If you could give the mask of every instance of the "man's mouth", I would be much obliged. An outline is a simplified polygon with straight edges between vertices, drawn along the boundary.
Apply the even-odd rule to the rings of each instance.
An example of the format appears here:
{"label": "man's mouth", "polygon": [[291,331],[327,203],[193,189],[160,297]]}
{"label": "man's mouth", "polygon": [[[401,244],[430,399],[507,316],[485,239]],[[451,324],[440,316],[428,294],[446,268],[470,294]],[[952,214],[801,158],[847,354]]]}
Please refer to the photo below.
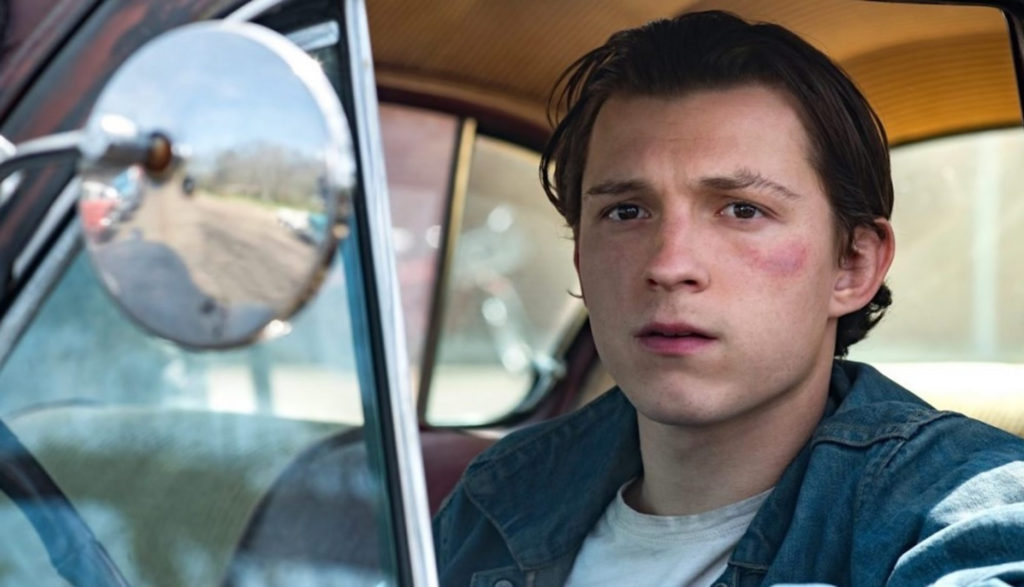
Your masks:
{"label": "man's mouth", "polygon": [[635,335],[642,347],[659,355],[690,355],[706,348],[718,338],[707,331],[685,323],[650,323],[637,331]]}
{"label": "man's mouth", "polygon": [[711,340],[716,338],[704,330],[685,324],[652,323],[645,326],[636,333],[637,338],[650,337],[677,338],[698,338]]}

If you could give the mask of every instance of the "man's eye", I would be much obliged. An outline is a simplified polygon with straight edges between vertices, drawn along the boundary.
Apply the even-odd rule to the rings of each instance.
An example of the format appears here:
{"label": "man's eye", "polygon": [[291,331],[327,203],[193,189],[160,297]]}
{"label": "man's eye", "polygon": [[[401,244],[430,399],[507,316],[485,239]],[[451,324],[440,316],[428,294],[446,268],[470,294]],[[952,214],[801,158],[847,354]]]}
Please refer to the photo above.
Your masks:
{"label": "man's eye", "polygon": [[756,206],[752,204],[744,202],[735,202],[725,207],[723,213],[738,219],[752,219],[763,215],[763,212]]}
{"label": "man's eye", "polygon": [[621,204],[615,206],[606,212],[606,217],[610,219],[619,221],[636,219],[642,217],[643,211],[639,206],[632,204]]}

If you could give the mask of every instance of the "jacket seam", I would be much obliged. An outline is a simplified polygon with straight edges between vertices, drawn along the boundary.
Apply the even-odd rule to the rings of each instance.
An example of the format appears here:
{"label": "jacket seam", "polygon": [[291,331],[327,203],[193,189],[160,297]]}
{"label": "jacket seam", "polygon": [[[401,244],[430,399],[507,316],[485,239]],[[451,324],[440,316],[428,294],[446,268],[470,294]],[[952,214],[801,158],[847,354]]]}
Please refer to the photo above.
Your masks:
{"label": "jacket seam", "polygon": [[876,495],[877,478],[881,472],[885,470],[895,457],[905,445],[909,438],[899,438],[882,458],[874,459],[870,459],[865,468],[865,472],[857,486],[856,508],[854,514],[857,518],[857,512],[866,511],[867,506],[866,501],[869,495]]}
{"label": "jacket seam", "polygon": [[930,417],[917,423],[909,433],[902,437],[889,440],[896,440],[890,448],[877,458],[869,460],[865,468],[865,472],[857,486],[856,512],[867,511],[869,496],[877,496],[879,491],[877,486],[883,472],[888,469],[907,444],[929,424],[952,417],[965,417],[961,414],[948,411],[941,411],[930,415]]}
{"label": "jacket seam", "polygon": [[940,420],[952,417],[965,417],[957,412],[945,411],[929,412],[926,418],[919,419],[902,423],[896,426],[891,425],[886,429],[868,438],[853,440],[833,434],[831,428],[837,431],[863,428],[863,425],[853,425],[834,423],[828,425],[829,431],[816,434],[811,441],[812,446],[822,443],[837,444],[857,448],[864,448],[896,439],[906,441],[917,435],[923,427]]}
{"label": "jacket seam", "polygon": [[517,568],[521,571],[527,570],[523,563],[515,551],[511,548],[512,542],[502,527],[492,515],[489,511],[482,507],[471,492],[465,491],[466,497],[468,500],[501,537],[507,549]]}
{"label": "jacket seam", "polygon": [[770,565],[759,564],[735,560],[737,561],[729,561],[729,564],[747,572],[757,572],[765,575],[770,568]]}
{"label": "jacket seam", "polygon": [[452,531],[452,517],[449,512],[450,506],[456,493],[460,491],[464,491],[460,483],[454,491],[447,496],[438,512],[440,527],[441,540],[439,546],[439,567],[443,567],[447,565],[449,558],[450,543]]}

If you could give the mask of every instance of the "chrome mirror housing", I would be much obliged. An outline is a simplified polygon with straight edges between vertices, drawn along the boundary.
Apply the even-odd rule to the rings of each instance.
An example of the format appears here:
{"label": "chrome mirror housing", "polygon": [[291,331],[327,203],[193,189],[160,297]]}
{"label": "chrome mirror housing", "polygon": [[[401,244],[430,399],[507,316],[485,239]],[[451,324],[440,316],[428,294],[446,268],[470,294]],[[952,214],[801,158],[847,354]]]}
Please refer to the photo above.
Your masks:
{"label": "chrome mirror housing", "polygon": [[241,345],[272,333],[311,297],[339,240],[346,235],[356,174],[356,159],[349,127],[337,96],[317,62],[279,34],[250,23],[219,21],[193,24],[161,35],[140,49],[115,73],[99,98],[81,137],[79,167],[82,185],[78,208],[88,253],[107,290],[129,315],[151,332],[192,348],[224,348]]}

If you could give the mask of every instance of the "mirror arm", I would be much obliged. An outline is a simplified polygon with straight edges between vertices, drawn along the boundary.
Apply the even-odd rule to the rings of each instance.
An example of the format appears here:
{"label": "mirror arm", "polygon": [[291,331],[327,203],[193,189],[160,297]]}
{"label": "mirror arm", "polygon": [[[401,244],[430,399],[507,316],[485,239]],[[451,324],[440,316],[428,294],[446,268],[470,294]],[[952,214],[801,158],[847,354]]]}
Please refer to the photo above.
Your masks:
{"label": "mirror arm", "polygon": [[93,166],[127,167],[136,164],[142,164],[149,173],[160,174],[169,168],[174,158],[174,151],[170,139],[162,132],[142,133],[135,124],[126,118],[116,115],[107,114],[97,117],[95,125],[91,125],[82,138],[80,149],[86,167]]}
{"label": "mirror arm", "polygon": [[170,140],[160,133],[141,135],[132,128],[123,129],[104,128],[92,131],[78,130],[54,134],[27,141],[16,146],[0,136],[0,182],[23,168],[53,163],[74,162],[83,157],[88,163],[121,166],[141,164],[150,172],[159,173],[167,169],[173,160],[173,149]]}
{"label": "mirror arm", "polygon": [[73,162],[80,156],[83,131],[78,130],[50,135],[28,141],[16,146],[12,154],[0,161],[0,181],[18,171],[27,167],[40,165],[55,162]]}

